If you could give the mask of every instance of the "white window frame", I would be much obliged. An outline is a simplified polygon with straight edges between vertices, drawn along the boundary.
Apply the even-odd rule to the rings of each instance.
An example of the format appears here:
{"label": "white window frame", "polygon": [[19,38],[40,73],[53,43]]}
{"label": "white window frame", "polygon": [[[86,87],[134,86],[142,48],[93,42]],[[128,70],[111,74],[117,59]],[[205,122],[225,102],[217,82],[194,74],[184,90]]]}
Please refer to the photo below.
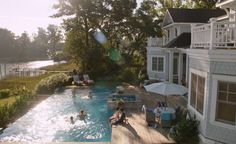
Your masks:
{"label": "white window frame", "polygon": [[[151,70],[152,72],[165,73],[165,56],[152,56],[151,59]],[[152,61],[153,57],[156,57],[157,59],[157,71],[153,71],[152,66]],[[163,71],[160,71],[158,68],[158,60],[159,58],[163,58]]]}
{"label": "white window frame", "polygon": [[[205,112],[207,108],[206,103],[207,96],[208,86],[208,81],[207,72],[205,72],[198,70],[190,68],[189,77],[189,88],[188,95],[189,93],[188,105],[189,109],[194,112],[199,119],[203,119],[204,115],[205,117]],[[195,109],[190,103],[191,97],[191,82],[192,78],[191,75],[192,73],[205,78],[204,96],[203,105],[203,110],[202,114]]]}
{"label": "white window frame", "polygon": [[231,82],[235,83],[236,82],[236,78],[235,76],[219,75],[213,74],[212,77],[212,102],[209,104],[212,104],[208,107],[211,107],[210,116],[210,123],[213,125],[220,127],[222,127],[230,129],[236,131],[236,125],[233,125],[218,121],[216,121],[216,112],[217,106],[216,108],[217,102],[217,98],[218,86],[218,82],[220,81]]}

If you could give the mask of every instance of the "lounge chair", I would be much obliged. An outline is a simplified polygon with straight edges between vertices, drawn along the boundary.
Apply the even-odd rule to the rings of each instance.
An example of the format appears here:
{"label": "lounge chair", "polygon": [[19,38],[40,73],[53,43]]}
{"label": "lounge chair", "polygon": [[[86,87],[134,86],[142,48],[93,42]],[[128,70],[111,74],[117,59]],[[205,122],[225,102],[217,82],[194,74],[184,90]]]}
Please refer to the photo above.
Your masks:
{"label": "lounge chair", "polygon": [[73,75],[72,78],[73,76],[73,81],[76,82],[77,85],[83,85],[83,81],[80,80],[78,75]]}
{"label": "lounge chair", "polygon": [[85,74],[83,75],[84,81],[86,84],[94,84],[94,81],[90,79],[89,75],[87,74]]}

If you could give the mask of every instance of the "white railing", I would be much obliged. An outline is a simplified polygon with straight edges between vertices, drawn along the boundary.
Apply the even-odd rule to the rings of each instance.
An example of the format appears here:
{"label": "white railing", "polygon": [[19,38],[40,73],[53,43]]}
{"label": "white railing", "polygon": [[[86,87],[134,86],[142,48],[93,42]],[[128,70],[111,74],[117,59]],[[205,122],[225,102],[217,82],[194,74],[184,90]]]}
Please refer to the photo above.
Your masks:
{"label": "white railing", "polygon": [[236,50],[236,22],[216,22],[212,20],[211,19],[211,23],[198,26],[192,26],[191,37],[191,48],[199,48],[216,49],[235,48]]}
{"label": "white railing", "polygon": [[147,45],[148,47],[152,47],[163,46],[163,42],[162,38],[154,37],[149,37],[147,41]]}
{"label": "white railing", "polygon": [[165,45],[169,43],[171,39],[167,37],[163,37],[163,45]]}

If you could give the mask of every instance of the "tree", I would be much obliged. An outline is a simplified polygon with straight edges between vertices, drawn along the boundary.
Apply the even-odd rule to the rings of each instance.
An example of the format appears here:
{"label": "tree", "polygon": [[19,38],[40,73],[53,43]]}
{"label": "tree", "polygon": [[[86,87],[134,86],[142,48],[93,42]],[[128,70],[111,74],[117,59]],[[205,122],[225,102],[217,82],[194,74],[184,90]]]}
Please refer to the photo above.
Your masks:
{"label": "tree", "polygon": [[0,58],[7,58],[12,57],[15,53],[14,54],[14,49],[16,44],[15,40],[15,36],[14,33],[13,33],[10,31],[6,29],[1,29],[0,27],[0,52],[1,50],[0,54]]}
{"label": "tree", "polygon": [[19,38],[17,40],[17,49],[16,53],[17,53],[16,57],[20,60],[27,59],[29,58],[29,53],[31,46],[31,42],[27,32],[23,32]]}
{"label": "tree", "polygon": [[217,2],[217,0],[195,0],[194,2],[194,6],[192,7],[197,8],[207,8],[208,9],[215,8],[215,6]]}
{"label": "tree", "polygon": [[37,35],[36,33],[32,42],[32,47],[33,49],[32,56],[37,57],[44,59],[47,59],[48,58],[47,53],[48,48],[49,50],[48,45],[48,43],[49,39],[47,33],[47,31],[43,28],[39,27],[38,30]]}
{"label": "tree", "polygon": [[50,24],[47,28],[48,46],[49,44],[48,55],[51,57],[53,57],[57,50],[61,50],[61,48],[59,46],[60,41],[61,43],[62,37],[61,31],[58,26],[54,25],[52,25]]}

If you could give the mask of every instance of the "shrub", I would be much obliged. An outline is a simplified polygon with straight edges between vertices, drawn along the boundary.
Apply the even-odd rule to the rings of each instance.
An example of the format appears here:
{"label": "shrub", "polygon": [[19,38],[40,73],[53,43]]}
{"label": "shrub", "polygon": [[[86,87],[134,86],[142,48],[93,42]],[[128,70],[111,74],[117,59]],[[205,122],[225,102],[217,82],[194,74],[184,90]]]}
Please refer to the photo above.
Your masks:
{"label": "shrub", "polygon": [[197,144],[199,143],[199,139],[198,135],[199,133],[198,128],[199,122],[200,121],[196,120],[195,114],[194,117],[191,117],[191,116],[187,119],[185,118],[178,122],[174,132],[173,137],[177,143],[182,144],[189,144],[189,143],[193,144]]}
{"label": "shrub", "polygon": [[0,91],[0,98],[6,98],[10,96],[10,90],[8,89],[3,89],[1,90]]}
{"label": "shrub", "polygon": [[66,74],[62,73],[58,73],[60,74],[56,74],[46,78],[42,79],[36,87],[36,93],[46,94],[47,93],[53,93],[56,88],[60,87],[65,86],[69,78]]}
{"label": "shrub", "polygon": [[132,69],[133,68],[128,68],[124,69],[119,77],[120,80],[126,82],[131,82],[132,83],[137,81],[137,77],[135,73]]}

